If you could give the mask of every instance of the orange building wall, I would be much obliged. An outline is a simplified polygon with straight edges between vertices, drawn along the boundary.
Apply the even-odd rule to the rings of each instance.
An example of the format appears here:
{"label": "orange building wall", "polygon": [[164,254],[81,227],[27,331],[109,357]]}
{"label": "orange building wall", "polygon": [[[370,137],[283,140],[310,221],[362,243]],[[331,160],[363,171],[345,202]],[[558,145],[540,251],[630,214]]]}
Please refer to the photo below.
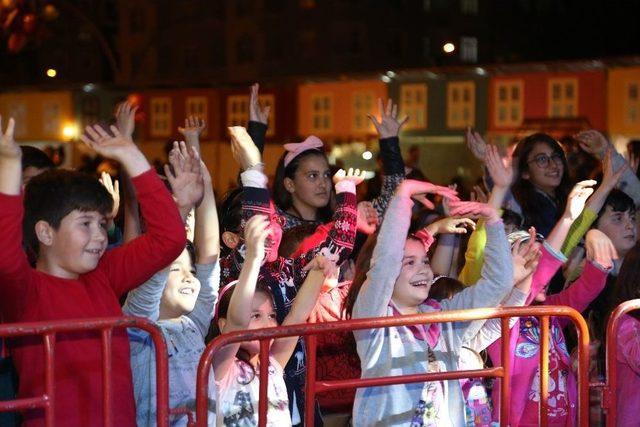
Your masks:
{"label": "orange building wall", "polygon": [[375,130],[367,132],[354,132],[352,127],[353,117],[353,94],[362,91],[368,91],[373,93],[373,101],[370,113],[377,115],[377,98],[387,99],[387,88],[384,82],[377,80],[360,80],[322,83],[311,83],[301,84],[298,88],[298,133],[304,137],[312,134],[312,118],[311,97],[316,94],[333,94],[333,130],[325,134],[318,133],[319,137],[325,136],[336,137],[362,137],[375,134]]}
{"label": "orange building wall", "polygon": [[[16,141],[65,141],[62,132],[63,127],[67,124],[73,123],[74,118],[73,113],[72,94],[68,91],[56,91],[54,92],[22,92],[4,93],[0,94],[0,113],[5,119],[5,124],[11,114],[10,106],[20,104],[25,107],[24,114],[24,132],[16,132]],[[45,126],[44,114],[44,107],[48,104],[54,104],[58,106],[58,114],[59,122],[53,129],[47,130]]]}
{"label": "orange building wall", "polygon": [[631,124],[626,121],[625,99],[626,84],[631,81],[640,81],[640,67],[629,67],[627,68],[615,68],[609,69],[608,76],[608,95],[607,99],[608,115],[608,129],[610,134],[634,136],[640,135],[640,124]]}
{"label": "orange building wall", "polygon": [[606,127],[607,108],[606,94],[607,90],[606,75],[605,71],[586,71],[584,72],[547,72],[506,74],[492,77],[490,81],[489,92],[489,116],[490,130],[497,131],[507,131],[509,128],[497,127],[495,121],[495,89],[496,83],[501,81],[520,80],[524,81],[524,107],[523,118],[543,118],[548,117],[548,81],[552,78],[578,78],[578,116],[587,117],[594,128],[602,130]]}

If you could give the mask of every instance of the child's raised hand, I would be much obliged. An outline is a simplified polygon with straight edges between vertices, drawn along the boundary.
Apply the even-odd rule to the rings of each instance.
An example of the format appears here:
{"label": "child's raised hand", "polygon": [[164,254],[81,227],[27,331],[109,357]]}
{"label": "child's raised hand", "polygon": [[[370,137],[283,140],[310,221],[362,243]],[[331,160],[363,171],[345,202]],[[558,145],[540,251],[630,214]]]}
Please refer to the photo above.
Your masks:
{"label": "child's raised hand", "polygon": [[249,135],[244,127],[238,126],[228,127],[231,140],[231,146],[233,157],[240,166],[243,171],[250,169],[262,164],[262,157],[260,152]]}
{"label": "child's raised hand", "polygon": [[480,161],[484,161],[486,156],[486,150],[487,144],[478,132],[474,131],[471,127],[468,127],[465,136],[466,141],[468,147],[474,156]]}
{"label": "child's raised hand", "polygon": [[358,169],[349,168],[348,171],[341,169],[336,172],[333,177],[334,184],[338,184],[342,182],[351,182],[356,186],[364,181],[366,175],[366,171]]}
{"label": "child's raised hand", "polygon": [[371,121],[379,134],[379,138],[382,139],[393,137],[397,137],[403,125],[408,121],[409,117],[406,115],[399,119],[398,118],[398,105],[393,103],[392,99],[388,99],[386,109],[381,98],[378,98],[378,110],[381,118],[379,122],[376,117],[368,113],[367,116]]}
{"label": "child's raised hand", "polygon": [[457,193],[454,189],[447,187],[435,185],[426,181],[410,180],[404,180],[398,188],[397,195],[403,197],[410,197],[418,201],[430,209],[434,209],[433,203],[426,198],[426,194],[437,194],[442,196],[442,197],[450,199],[449,205],[451,202],[459,200]]}
{"label": "child's raised hand", "polygon": [[473,218],[486,218],[488,223],[500,219],[496,209],[488,204],[476,202],[456,201],[452,201],[450,204],[452,216],[461,216]]}
{"label": "child's raised hand", "polygon": [[512,260],[514,271],[514,286],[524,293],[528,294],[531,286],[531,280],[529,280],[537,268],[541,254],[541,245],[536,240],[536,231],[532,226],[529,230],[529,239],[525,244],[521,238],[513,244],[512,253]]}
{"label": "child's raised hand", "polygon": [[102,172],[101,176],[99,180],[100,182],[110,194],[113,200],[113,207],[112,211],[109,216],[112,219],[116,217],[119,209],[120,199],[119,183],[118,180],[112,180],[111,176],[106,172]]}
{"label": "child's raised hand", "polygon": [[495,186],[503,188],[509,188],[512,183],[514,175],[512,165],[512,160],[510,156],[503,159],[500,154],[497,147],[494,145],[487,145],[485,152],[485,164]]}
{"label": "child's raised hand", "polygon": [[114,159],[124,163],[132,150],[139,151],[130,137],[120,133],[119,129],[115,126],[110,126],[112,135],[107,132],[104,128],[99,125],[94,125],[85,127],[85,133],[79,137],[83,142],[102,156]]}
{"label": "child's raised hand", "polygon": [[466,234],[468,228],[475,230],[475,224],[470,218],[459,218],[445,217],[434,222],[424,228],[434,237],[439,234]]}
{"label": "child's raised hand", "polygon": [[3,133],[2,126],[2,119],[0,115],[0,157],[4,159],[20,159],[22,154],[21,150],[17,143],[15,142],[14,137],[15,122],[13,118],[9,119],[6,130]]}
{"label": "child's raised hand", "polygon": [[132,104],[127,101],[119,103],[116,107],[115,115],[116,121],[116,125],[121,134],[126,137],[131,138],[135,129],[135,115],[138,108],[137,106],[132,106]]}
{"label": "child's raised hand", "polygon": [[187,148],[184,142],[174,142],[174,146],[169,155],[169,161],[174,170],[172,171],[168,164],[164,166],[165,173],[170,184],[177,204],[181,209],[187,211],[196,206],[201,202],[204,194],[204,183],[202,175],[201,162],[196,149],[192,147]]}
{"label": "child's raised hand", "polygon": [[194,138],[199,138],[200,134],[203,132],[206,127],[206,123],[204,119],[194,116],[190,116],[185,119],[184,127],[178,127],[178,131],[185,137],[185,140],[190,140]]}
{"label": "child's raised hand", "polygon": [[249,116],[249,120],[262,123],[266,125],[268,121],[269,116],[271,107],[267,105],[263,107],[260,103],[259,98],[259,84],[255,82],[250,88]]}
{"label": "child's raised hand", "polygon": [[598,183],[594,180],[585,180],[577,183],[571,191],[568,197],[564,215],[567,218],[574,220],[582,213],[588,198],[594,191],[593,186]]}
{"label": "child's raised hand", "polygon": [[379,223],[378,215],[372,203],[368,201],[360,201],[357,206],[357,231],[369,235],[374,233]]}
{"label": "child's raised hand", "polygon": [[478,185],[474,185],[472,190],[470,194],[470,201],[472,201],[482,203],[487,203],[489,198],[487,194],[482,187],[483,186]]}
{"label": "child's raised hand", "polygon": [[585,151],[599,159],[603,158],[607,149],[610,145],[605,136],[601,133],[595,130],[588,130],[577,133],[575,137],[579,142],[580,147]]}
{"label": "child's raised hand", "polygon": [[599,230],[595,229],[592,229],[587,232],[585,240],[586,256],[589,261],[595,262],[605,269],[613,268],[613,260],[618,259],[619,257],[615,248],[608,236]]}
{"label": "child's raised hand", "polygon": [[[638,166],[640,165],[640,156],[636,155],[632,149],[631,148],[627,148],[627,159],[629,167],[634,174],[637,174],[638,170]],[[603,164],[603,168],[604,170],[604,166]]]}
{"label": "child's raised hand", "polygon": [[246,247],[245,261],[252,260],[261,262],[264,258],[266,253],[265,248],[265,242],[270,233],[270,222],[265,215],[254,215],[247,223],[244,230],[245,245]]}

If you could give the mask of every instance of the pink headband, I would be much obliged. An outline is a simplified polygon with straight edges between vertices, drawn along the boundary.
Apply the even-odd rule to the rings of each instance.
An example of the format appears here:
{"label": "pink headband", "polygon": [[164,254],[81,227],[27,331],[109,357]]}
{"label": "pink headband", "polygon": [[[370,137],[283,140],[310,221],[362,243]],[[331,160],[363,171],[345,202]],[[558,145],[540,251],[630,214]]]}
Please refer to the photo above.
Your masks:
{"label": "pink headband", "polygon": [[217,302],[215,306],[214,315],[214,320],[218,320],[220,301],[221,303],[222,299],[226,292],[238,283],[238,280],[234,280],[229,283],[222,288],[219,293]]}
{"label": "pink headband", "polygon": [[434,240],[434,237],[428,232],[424,229],[421,229],[415,233],[410,236],[420,241],[423,245],[425,249],[425,252],[429,252],[428,251]]}
{"label": "pink headband", "polygon": [[323,149],[323,143],[318,137],[311,135],[302,142],[300,143],[289,143],[284,145],[284,148],[287,153],[284,159],[284,166],[287,167],[292,160],[300,154],[305,151],[312,149]]}

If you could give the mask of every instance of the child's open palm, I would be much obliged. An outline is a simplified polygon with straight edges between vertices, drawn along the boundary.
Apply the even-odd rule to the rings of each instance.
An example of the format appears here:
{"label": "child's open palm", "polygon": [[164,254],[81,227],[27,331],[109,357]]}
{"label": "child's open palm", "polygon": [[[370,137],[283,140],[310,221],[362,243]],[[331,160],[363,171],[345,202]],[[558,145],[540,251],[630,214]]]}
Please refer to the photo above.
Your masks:
{"label": "child's open palm", "polygon": [[106,172],[102,172],[101,176],[99,180],[100,182],[110,194],[113,200],[113,206],[112,211],[109,216],[112,219],[116,217],[119,209],[120,199],[119,183],[118,180],[112,180],[111,176]]}
{"label": "child's open palm", "polygon": [[193,116],[190,116],[185,119],[184,127],[178,127],[178,131],[187,139],[194,138],[198,138],[203,131],[206,127],[206,122],[201,118]]}
{"label": "child's open palm", "polygon": [[594,180],[585,180],[577,183],[571,191],[568,197],[565,215],[574,221],[582,212],[588,198],[594,191],[592,187],[598,183]]}
{"label": "child's open palm", "polygon": [[99,125],[94,125],[85,127],[85,134],[81,135],[80,139],[99,154],[105,157],[111,158],[122,162],[126,161],[127,155],[133,150],[138,151],[131,138],[121,134],[117,127],[112,125],[110,128],[112,135]]}
{"label": "child's open palm", "polygon": [[0,157],[10,159],[17,159],[21,157],[21,152],[20,148],[14,139],[15,122],[13,118],[10,118],[6,129],[3,133],[2,128],[2,119],[0,115]]}
{"label": "child's open palm", "polygon": [[385,109],[384,103],[380,97],[378,103],[379,113],[381,118],[379,122],[376,117],[370,114],[367,115],[373,124],[377,131],[380,139],[398,136],[401,128],[409,119],[407,115],[403,116],[400,120],[398,117],[398,106],[389,98]]}
{"label": "child's open palm", "polygon": [[466,234],[468,229],[475,230],[475,224],[470,218],[458,218],[446,217],[432,223],[424,228],[434,237],[439,234]]}
{"label": "child's open palm", "polygon": [[596,229],[592,229],[587,232],[585,240],[586,254],[587,260],[595,262],[606,269],[613,268],[613,260],[618,259],[619,257],[615,248],[608,236],[601,231]]}
{"label": "child's open palm", "polygon": [[265,242],[270,233],[269,227],[270,223],[268,219],[265,215],[254,215],[247,223],[245,227],[244,235],[246,247],[246,255],[245,259],[263,260],[265,256]]}
{"label": "child's open palm", "polygon": [[472,153],[479,161],[485,161],[487,144],[479,133],[475,131],[470,127],[468,127],[465,136],[466,141],[468,147]]}
{"label": "child's open palm", "polygon": [[442,196],[442,197],[450,199],[449,203],[459,200],[456,190],[448,187],[440,186],[424,181],[412,180],[404,180],[399,187],[397,191],[397,195],[404,197],[410,197],[418,201],[427,207],[434,210],[434,206],[432,202],[426,198],[426,194],[437,194]]}
{"label": "child's open palm", "polygon": [[503,159],[500,154],[497,147],[494,145],[487,145],[485,152],[485,164],[490,175],[495,185],[499,187],[507,188],[511,186],[513,179],[513,174],[512,161],[510,156]]}
{"label": "child's open palm", "polygon": [[259,84],[255,82],[250,88],[250,95],[249,112],[250,118],[248,120],[262,123],[266,125],[268,121],[269,116],[271,107],[268,105],[262,106],[259,100]]}
{"label": "child's open palm", "polygon": [[117,127],[122,135],[126,137],[131,138],[135,129],[135,115],[138,108],[137,106],[135,107],[127,101],[117,104],[115,114]]}
{"label": "child's open palm", "polygon": [[338,183],[346,181],[351,182],[356,186],[364,181],[366,175],[366,171],[358,169],[349,168],[348,172],[342,169],[337,171],[333,177],[334,184],[338,184]]}
{"label": "child's open palm", "polygon": [[461,216],[473,218],[486,218],[488,221],[497,220],[499,217],[497,210],[488,204],[484,203],[460,201],[452,201],[450,204],[452,216]]}
{"label": "child's open palm", "polygon": [[200,158],[197,152],[193,147],[187,148],[184,142],[174,142],[174,147],[171,151],[169,157],[169,161],[174,171],[166,164],[164,168],[178,206],[190,209],[198,205],[202,200],[204,193],[204,184],[201,165]]}

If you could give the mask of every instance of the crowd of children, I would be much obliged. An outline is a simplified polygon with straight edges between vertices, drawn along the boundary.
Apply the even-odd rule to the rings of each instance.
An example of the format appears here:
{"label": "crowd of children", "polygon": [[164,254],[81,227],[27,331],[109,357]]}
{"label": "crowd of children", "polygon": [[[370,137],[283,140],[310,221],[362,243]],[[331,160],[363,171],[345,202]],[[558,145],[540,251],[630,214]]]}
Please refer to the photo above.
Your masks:
{"label": "crowd of children", "polygon": [[[164,171],[155,171],[133,140],[136,109],[127,103],[117,106],[113,127],[88,126],[80,139],[95,152],[120,164],[118,179],[56,168],[42,151],[15,143],[13,118],[0,129],[0,316],[5,323],[131,315],[154,321],[167,341],[169,400],[172,426],[187,426],[187,413],[195,411],[196,371],[206,344],[220,334],[284,325],[477,308],[545,304],[570,306],[588,317],[594,346],[592,378],[603,376],[605,326],[612,309],[622,302],[640,297],[640,259],[635,212],[640,199],[638,173],[600,132],[591,130],[574,135],[574,144],[602,165],[591,171],[573,171],[560,144],[548,134],[535,133],[506,148],[487,144],[477,132],[466,131],[468,147],[482,165],[485,174],[468,202],[460,199],[456,188],[408,178],[398,139],[407,118],[398,116],[397,105],[379,100],[379,116],[369,116],[379,136],[380,185],[377,191],[355,191],[368,185],[365,171],[332,168],[319,138],[312,135],[297,143],[287,143],[271,184],[262,157],[270,109],[259,104],[257,84],[251,87],[248,127],[229,127],[232,153],[240,168],[237,187],[216,201],[211,176],[200,156],[200,135],[207,123],[191,116],[180,129],[185,141],[173,143]],[[391,327],[322,335],[318,341],[318,378],[323,379],[365,378],[480,368],[501,363],[501,320],[478,321]],[[500,424],[500,383],[471,378],[364,388],[322,394],[317,398],[315,424],[323,426],[331,412],[347,412],[353,426],[490,426]],[[100,425],[103,416],[101,336],[96,332],[59,333],[55,342],[55,422],[67,426]],[[157,422],[155,353],[152,338],[139,329],[113,331],[111,376],[114,426],[152,426]],[[257,426],[259,385],[259,343],[255,341],[228,345],[214,355],[209,383],[209,426]],[[510,318],[509,364],[511,368],[510,425],[528,427],[540,424],[540,325],[535,317]],[[270,342],[267,424],[273,426],[304,424],[306,360],[303,338],[287,337]],[[550,318],[548,419],[551,426],[576,426],[577,386],[572,357],[573,337],[564,318]],[[637,388],[640,384],[640,313],[629,313],[618,332],[618,426],[639,426]],[[44,393],[44,352],[39,337],[0,341],[3,371],[13,362],[17,376],[17,397],[26,398]],[[32,410],[0,420],[1,425],[45,425],[42,410]],[[12,388],[3,375],[1,391]]]}

